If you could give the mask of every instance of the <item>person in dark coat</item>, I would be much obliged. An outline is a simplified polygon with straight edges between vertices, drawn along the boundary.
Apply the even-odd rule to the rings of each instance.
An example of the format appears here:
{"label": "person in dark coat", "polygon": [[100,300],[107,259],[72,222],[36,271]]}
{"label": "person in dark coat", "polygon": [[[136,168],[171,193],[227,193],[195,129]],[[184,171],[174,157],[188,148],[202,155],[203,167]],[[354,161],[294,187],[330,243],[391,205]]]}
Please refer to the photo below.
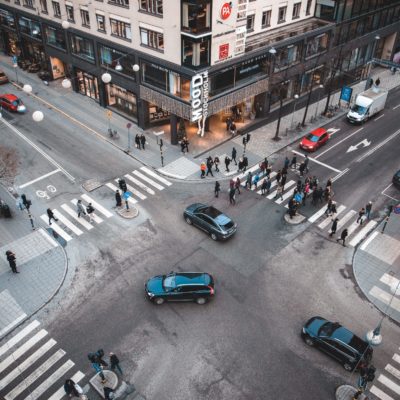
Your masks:
{"label": "person in dark coat", "polygon": [[10,250],[7,250],[5,254],[6,254],[7,258],[8,263],[9,261],[10,268],[11,268],[13,273],[19,273],[16,266],[16,257],[14,253]]}
{"label": "person in dark coat", "polygon": [[218,156],[215,156],[214,160],[215,170],[217,172],[219,172],[219,166],[218,168],[220,161]]}
{"label": "person in dark coat", "polygon": [[212,168],[213,164],[213,160],[211,156],[210,155],[207,159],[206,163],[207,167],[207,171],[206,175],[207,177],[210,173],[213,178]]}
{"label": "person in dark coat", "polygon": [[139,134],[136,134],[135,139],[135,144],[138,149],[141,149],[140,141],[140,137]]}
{"label": "person in dark coat", "polygon": [[339,220],[340,219],[337,218],[333,219],[333,222],[331,227],[331,231],[329,235],[331,237],[335,234],[337,229],[337,225]]}
{"label": "person in dark coat", "polygon": [[342,232],[340,238],[339,238],[336,240],[337,242],[342,241],[343,246],[346,247],[345,242],[347,235],[348,237],[348,231],[346,227]]}
{"label": "person in dark coat", "polygon": [[143,133],[140,136],[140,142],[143,150],[145,150],[146,139]]}
{"label": "person in dark coat", "polygon": [[356,223],[360,223],[361,226],[363,223],[363,218],[366,213],[364,208],[361,208],[358,214],[358,219],[357,217]]}
{"label": "person in dark coat", "polygon": [[294,153],[291,161],[290,166],[292,169],[296,169],[297,159],[296,154]]}
{"label": "person in dark coat", "polygon": [[220,188],[220,184],[217,180],[215,183],[215,187],[214,191],[215,193],[215,197],[218,198],[219,196]]}
{"label": "person in dark coat", "polygon": [[51,220],[54,219],[52,220],[57,221],[59,220],[55,218],[53,211],[49,208],[47,209],[47,213],[49,220],[49,225],[51,225]]}
{"label": "person in dark coat", "polygon": [[113,372],[115,369],[118,370],[121,375],[123,374],[122,370],[119,363],[120,363],[119,359],[118,358],[114,353],[110,352],[109,354],[110,358],[110,367]]}
{"label": "person in dark coat", "polygon": [[121,207],[122,205],[122,200],[119,190],[116,190],[115,196],[116,204],[117,207]]}
{"label": "person in dark coat", "polygon": [[238,168],[238,172],[241,172],[242,171],[244,167],[243,160],[242,158],[239,159]]}
{"label": "person in dark coat", "polygon": [[227,156],[226,156],[224,161],[225,163],[226,168],[226,172],[230,172],[229,167],[229,163],[230,165],[231,159]]}
{"label": "person in dark coat", "polygon": [[115,398],[115,394],[113,390],[110,388],[105,386],[103,389],[105,398],[107,400],[111,400]]}
{"label": "person in dark coat", "polygon": [[231,159],[235,162],[235,165],[237,165],[236,156],[237,156],[237,152],[234,146],[232,149]]}
{"label": "person in dark coat", "polygon": [[245,155],[243,158],[243,169],[245,172],[248,166],[248,159]]}
{"label": "person in dark coat", "polygon": [[235,200],[235,194],[236,190],[235,188],[231,188],[229,191],[229,196],[230,204],[235,205],[236,201]]}
{"label": "person in dark coat", "polygon": [[288,169],[290,164],[290,161],[288,157],[286,155],[284,163],[284,168]]}
{"label": "person in dark coat", "polygon": [[75,397],[79,397],[80,395],[75,386],[75,382],[71,379],[67,379],[64,384],[64,390],[67,395],[71,397],[73,396]]}
{"label": "person in dark coat", "polygon": [[234,183],[235,190],[237,191],[240,196],[241,191],[240,193],[240,189],[241,183],[239,178],[238,177]]}

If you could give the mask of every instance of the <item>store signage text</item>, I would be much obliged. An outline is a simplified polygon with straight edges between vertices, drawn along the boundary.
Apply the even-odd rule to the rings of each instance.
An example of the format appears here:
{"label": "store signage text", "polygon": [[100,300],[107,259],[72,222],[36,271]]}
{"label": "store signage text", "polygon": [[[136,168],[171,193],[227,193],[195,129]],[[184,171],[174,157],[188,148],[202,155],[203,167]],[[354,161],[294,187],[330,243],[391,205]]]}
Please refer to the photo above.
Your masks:
{"label": "store signage text", "polygon": [[221,8],[221,18],[224,20],[228,19],[230,17],[232,9],[232,4],[230,3],[224,3],[222,7]]}
{"label": "store signage text", "polygon": [[203,137],[205,128],[205,122],[208,115],[208,109],[209,87],[208,71],[205,71],[192,77],[191,84],[191,121],[193,122],[198,121],[198,130],[197,134]]}

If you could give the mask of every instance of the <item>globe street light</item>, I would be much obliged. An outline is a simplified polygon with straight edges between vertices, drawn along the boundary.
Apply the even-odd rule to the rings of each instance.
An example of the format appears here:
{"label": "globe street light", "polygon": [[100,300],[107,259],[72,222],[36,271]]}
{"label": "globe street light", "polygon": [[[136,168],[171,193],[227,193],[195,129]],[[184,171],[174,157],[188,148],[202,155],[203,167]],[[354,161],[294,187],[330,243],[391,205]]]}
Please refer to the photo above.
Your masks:
{"label": "globe street light", "polygon": [[119,61],[118,60],[116,67],[115,65],[115,70],[118,71],[122,71],[123,69],[123,68]]}
{"label": "globe street light", "polygon": [[138,72],[140,68],[141,67],[137,64],[134,64],[132,67],[132,68],[134,72]]}
{"label": "globe street light", "polygon": [[61,26],[62,24],[62,28],[66,30],[67,29],[70,27],[70,23],[66,20],[64,20],[63,22],[62,20]]}
{"label": "globe street light", "polygon": [[293,128],[294,116],[295,111],[297,102],[298,98],[299,100],[299,96],[300,95],[296,94],[294,96],[294,104],[293,109],[291,122],[290,126],[291,130]]}
{"label": "globe street light", "polygon": [[28,84],[24,84],[23,89],[24,92],[27,93],[31,93],[32,91],[32,86]]}
{"label": "globe street light", "polygon": [[112,78],[112,76],[107,72],[103,74],[102,74],[101,78],[103,82],[107,84],[111,82]]}
{"label": "globe street light", "polygon": [[43,112],[39,111],[35,111],[34,113],[33,111],[32,117],[35,122],[41,122],[43,120],[44,116]]}
{"label": "globe street light", "polygon": [[70,80],[66,78],[67,79],[63,79],[62,84],[63,88],[67,89],[71,87],[71,82]]}

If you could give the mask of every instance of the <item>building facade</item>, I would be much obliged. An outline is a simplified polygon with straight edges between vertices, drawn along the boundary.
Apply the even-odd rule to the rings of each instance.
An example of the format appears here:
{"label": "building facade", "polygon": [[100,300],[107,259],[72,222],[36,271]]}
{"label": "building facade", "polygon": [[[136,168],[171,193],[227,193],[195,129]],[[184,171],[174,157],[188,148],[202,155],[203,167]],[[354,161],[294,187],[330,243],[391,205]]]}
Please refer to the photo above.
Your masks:
{"label": "building facade", "polygon": [[[179,127],[184,120],[186,127],[199,134],[222,129],[227,118],[235,119],[239,128],[255,125],[282,101],[291,101],[296,93],[301,96],[319,85],[331,89],[365,76],[366,63],[373,57],[392,60],[395,53],[399,52],[400,0],[221,0],[87,0],[2,0],[0,7],[0,48],[4,53],[17,56],[21,67],[33,63],[48,71],[52,79],[70,78],[74,90],[125,116],[144,129],[166,123],[171,130],[171,141],[175,144],[179,138]],[[105,84],[101,78],[106,71],[112,76],[111,82]]]}

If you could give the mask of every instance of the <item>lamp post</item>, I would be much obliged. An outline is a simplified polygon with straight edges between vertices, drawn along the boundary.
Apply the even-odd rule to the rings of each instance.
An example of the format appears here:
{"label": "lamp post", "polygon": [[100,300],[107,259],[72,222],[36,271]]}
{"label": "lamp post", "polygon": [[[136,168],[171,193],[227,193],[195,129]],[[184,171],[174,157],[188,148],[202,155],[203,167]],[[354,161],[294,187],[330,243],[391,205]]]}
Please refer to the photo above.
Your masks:
{"label": "lamp post", "polygon": [[316,106],[315,119],[317,118],[319,105],[321,94],[321,92],[324,87],[321,83],[319,86],[319,87],[318,100]]}
{"label": "lamp post", "polygon": [[131,150],[131,136],[130,129],[132,125],[131,123],[127,123],[126,128],[127,126],[128,134],[128,152],[132,151]]}
{"label": "lamp post", "polygon": [[365,89],[366,91],[369,87],[369,85],[371,78],[371,65],[372,65],[375,52],[377,43],[380,39],[380,36],[378,35],[377,34],[374,38],[373,46],[371,54],[371,60],[367,63],[368,65],[368,73],[367,80],[365,85]]}
{"label": "lamp post", "polygon": [[291,129],[293,128],[294,116],[295,111],[297,102],[298,98],[299,100],[299,96],[300,95],[296,94],[294,96],[294,103],[292,115],[290,127]]}

